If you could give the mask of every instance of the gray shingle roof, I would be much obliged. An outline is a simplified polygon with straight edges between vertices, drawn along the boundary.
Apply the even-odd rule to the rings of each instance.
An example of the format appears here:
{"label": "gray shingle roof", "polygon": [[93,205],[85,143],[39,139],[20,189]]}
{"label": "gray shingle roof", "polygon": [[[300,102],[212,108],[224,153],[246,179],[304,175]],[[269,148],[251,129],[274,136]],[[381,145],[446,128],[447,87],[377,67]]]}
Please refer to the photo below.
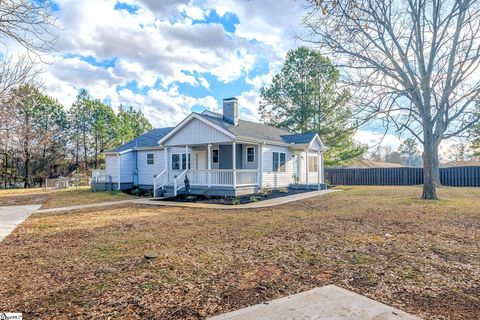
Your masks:
{"label": "gray shingle roof", "polygon": [[296,144],[306,144],[310,143],[313,139],[315,137],[316,133],[301,133],[299,134],[291,134],[282,136],[282,138],[285,143]]}
{"label": "gray shingle roof", "polygon": [[166,128],[157,128],[150,131],[132,140],[121,146],[114,149],[108,150],[108,152],[120,152],[138,147],[153,147],[158,146],[158,141],[171,131],[174,127],[168,127]]}
{"label": "gray shingle roof", "polygon": [[261,140],[284,142],[282,139],[282,135],[289,135],[290,133],[285,130],[255,122],[238,119],[238,127],[224,120],[220,114],[217,116],[212,116],[208,114],[202,113],[200,116],[230,132],[236,136]]}
{"label": "gray shingle roof", "polygon": [[[198,115],[228,131],[238,137],[251,138],[251,139],[267,141],[280,142],[290,144],[305,144],[310,143],[315,136],[315,133],[292,134],[286,130],[259,123],[239,119],[238,127],[224,120],[221,114],[210,112],[207,113],[195,113]],[[136,147],[151,147],[158,146],[158,141],[166,135],[174,128],[169,127],[167,128],[162,128],[154,129],[140,136],[117,148],[106,151],[109,152],[120,152],[135,148]]]}
{"label": "gray shingle roof", "polygon": [[274,127],[259,123],[239,119],[238,127],[224,120],[221,114],[210,112],[208,113],[201,113],[199,115],[208,120],[225,129],[235,135],[243,137],[269,141],[282,142],[290,144],[303,144],[310,143],[315,136],[315,133],[292,134],[286,130]]}

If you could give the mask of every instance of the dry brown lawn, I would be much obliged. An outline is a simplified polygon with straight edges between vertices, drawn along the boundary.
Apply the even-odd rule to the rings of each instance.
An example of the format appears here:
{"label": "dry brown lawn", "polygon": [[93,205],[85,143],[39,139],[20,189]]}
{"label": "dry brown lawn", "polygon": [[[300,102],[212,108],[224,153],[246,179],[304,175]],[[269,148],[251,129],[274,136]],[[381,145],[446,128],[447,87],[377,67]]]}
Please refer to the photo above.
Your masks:
{"label": "dry brown lawn", "polygon": [[[24,312],[25,318],[63,318],[194,319],[206,317],[328,284],[335,284],[428,319],[478,319],[480,311],[480,188],[441,188],[441,201],[422,201],[417,199],[421,189],[416,187],[351,187],[344,191],[268,209],[223,211],[215,210],[132,205],[107,209],[46,215],[34,214],[0,245],[0,310]],[[155,252],[160,256],[152,262],[143,260],[144,252]]]}
{"label": "dry brown lawn", "polygon": [[76,205],[110,201],[123,200],[129,199],[133,197],[119,191],[105,192],[91,192],[90,187],[77,187],[79,188],[51,190],[46,190],[42,188],[24,189],[0,189],[0,206],[22,205],[33,204],[42,204],[42,209],[51,208],[55,208]]}

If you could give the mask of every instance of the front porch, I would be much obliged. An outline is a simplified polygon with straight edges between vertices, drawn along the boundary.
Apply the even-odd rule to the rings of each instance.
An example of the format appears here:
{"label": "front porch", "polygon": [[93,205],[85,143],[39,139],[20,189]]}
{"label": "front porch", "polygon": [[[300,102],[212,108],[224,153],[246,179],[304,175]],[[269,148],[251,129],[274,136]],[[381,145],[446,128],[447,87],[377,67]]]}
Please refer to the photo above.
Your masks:
{"label": "front porch", "polygon": [[185,179],[187,176],[190,186],[190,193],[200,195],[214,195],[237,196],[237,195],[257,192],[261,183],[261,146],[247,143],[230,142],[232,143],[206,144],[202,145],[168,146],[164,150],[166,169],[154,178],[154,196],[165,193],[175,196],[185,191]]}

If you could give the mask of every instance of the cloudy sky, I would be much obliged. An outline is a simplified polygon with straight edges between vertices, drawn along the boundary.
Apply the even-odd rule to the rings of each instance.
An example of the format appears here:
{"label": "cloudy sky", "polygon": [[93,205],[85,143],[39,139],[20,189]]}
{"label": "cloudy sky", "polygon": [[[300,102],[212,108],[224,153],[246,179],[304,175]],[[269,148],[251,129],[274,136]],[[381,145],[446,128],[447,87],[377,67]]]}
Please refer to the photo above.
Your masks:
{"label": "cloudy sky", "polygon": [[[44,74],[46,90],[68,108],[72,104],[79,89],[85,88],[95,97],[102,99],[114,106],[121,104],[131,105],[142,110],[156,127],[175,125],[192,111],[219,110],[223,98],[235,96],[239,98],[241,118],[258,121],[258,90],[270,81],[272,74],[278,70],[288,50],[304,44],[294,36],[302,33],[300,21],[306,12],[302,1],[280,0],[120,0],[57,0],[56,12],[60,29],[57,50],[50,58],[53,63],[46,66]],[[359,131],[356,138],[363,143],[376,144],[383,135],[380,129],[371,128]],[[396,147],[400,140],[394,135],[386,135],[383,143]]]}

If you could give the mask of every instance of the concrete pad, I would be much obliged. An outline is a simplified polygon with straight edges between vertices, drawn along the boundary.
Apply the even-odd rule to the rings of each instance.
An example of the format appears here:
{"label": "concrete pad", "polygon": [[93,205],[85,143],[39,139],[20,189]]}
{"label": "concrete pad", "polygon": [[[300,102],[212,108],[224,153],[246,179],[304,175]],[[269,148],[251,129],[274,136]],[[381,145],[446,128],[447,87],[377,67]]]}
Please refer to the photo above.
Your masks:
{"label": "concrete pad", "polygon": [[34,212],[42,206],[38,205],[25,205],[23,206],[14,206],[0,207],[0,242],[4,240],[13,230]]}
{"label": "concrete pad", "polygon": [[360,295],[333,285],[330,285],[271,301],[267,304],[261,304],[242,309],[229,313],[209,318],[212,320],[248,320],[252,319],[259,320],[292,320],[307,319],[311,320],[318,319],[327,320],[340,319],[365,320],[369,319],[382,320],[411,320],[419,318]]}

